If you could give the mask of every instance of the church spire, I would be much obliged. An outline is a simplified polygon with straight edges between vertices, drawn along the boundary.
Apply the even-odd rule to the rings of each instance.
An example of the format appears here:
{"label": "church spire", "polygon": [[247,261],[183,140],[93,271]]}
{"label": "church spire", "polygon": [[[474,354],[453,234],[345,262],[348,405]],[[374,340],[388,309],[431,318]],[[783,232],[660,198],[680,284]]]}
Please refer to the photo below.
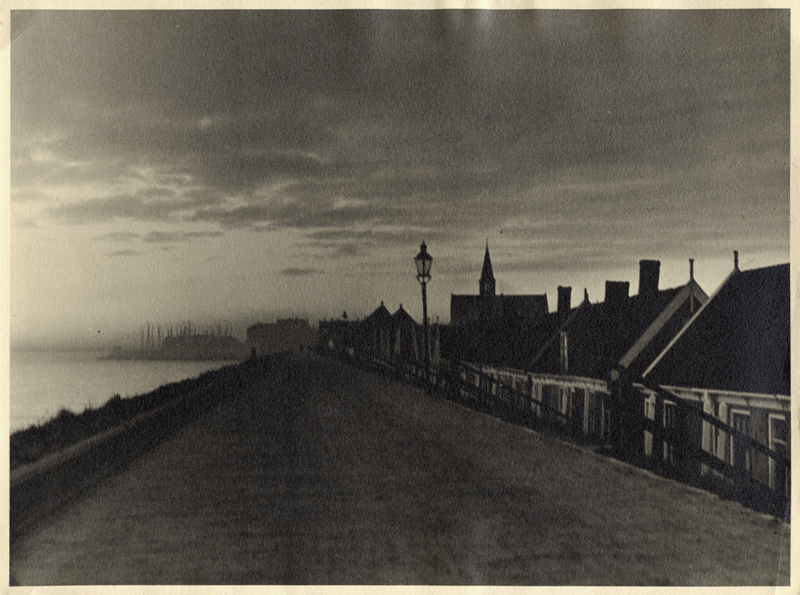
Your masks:
{"label": "church spire", "polygon": [[495,294],[495,279],[493,273],[488,246],[488,240],[487,242],[483,266],[480,281],[480,297],[493,297]]}

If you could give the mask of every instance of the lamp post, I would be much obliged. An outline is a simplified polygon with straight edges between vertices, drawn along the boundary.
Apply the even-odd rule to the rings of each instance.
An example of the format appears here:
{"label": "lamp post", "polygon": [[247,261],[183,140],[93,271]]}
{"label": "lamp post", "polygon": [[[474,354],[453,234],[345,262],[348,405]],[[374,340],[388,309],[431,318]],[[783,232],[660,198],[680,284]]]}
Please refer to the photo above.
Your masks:
{"label": "lamp post", "polygon": [[424,359],[425,381],[426,392],[429,392],[430,359],[429,338],[426,285],[431,278],[430,271],[432,263],[432,257],[427,253],[426,244],[423,242],[420,247],[420,252],[414,259],[417,271],[417,279],[421,285],[422,289],[423,315],[424,343]]}

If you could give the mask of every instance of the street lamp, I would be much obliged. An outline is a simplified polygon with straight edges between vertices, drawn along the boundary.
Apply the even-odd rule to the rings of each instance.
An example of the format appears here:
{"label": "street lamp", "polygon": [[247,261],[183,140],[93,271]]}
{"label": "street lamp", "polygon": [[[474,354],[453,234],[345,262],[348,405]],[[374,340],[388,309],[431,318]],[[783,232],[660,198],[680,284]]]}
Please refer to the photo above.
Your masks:
{"label": "street lamp", "polygon": [[414,259],[417,271],[417,279],[421,285],[422,289],[423,315],[424,341],[425,388],[429,392],[430,357],[429,338],[426,285],[431,278],[430,272],[432,263],[432,257],[427,253],[426,244],[423,242],[420,247],[420,252]]}

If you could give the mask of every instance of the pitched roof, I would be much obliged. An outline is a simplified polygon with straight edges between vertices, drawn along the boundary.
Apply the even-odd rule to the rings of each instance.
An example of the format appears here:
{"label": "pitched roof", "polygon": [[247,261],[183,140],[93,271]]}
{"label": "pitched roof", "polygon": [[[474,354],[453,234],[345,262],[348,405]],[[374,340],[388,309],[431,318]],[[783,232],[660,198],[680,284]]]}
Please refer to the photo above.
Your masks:
{"label": "pitched roof", "polygon": [[382,301],[379,307],[377,308],[369,315],[363,321],[370,324],[376,324],[380,325],[388,323],[392,318],[392,316]]}
{"label": "pitched roof", "polygon": [[400,305],[397,311],[392,315],[392,319],[395,324],[406,324],[417,325],[416,321],[403,309],[402,305]]}
{"label": "pitched roof", "polygon": [[[692,278],[658,315],[620,359],[619,365],[627,369],[634,369],[640,372],[649,364],[656,355],[679,330],[679,326],[686,322],[679,314],[686,304],[690,303],[690,314],[696,310],[694,304],[696,300],[698,309],[708,301],[709,297]],[[650,358],[646,359],[648,354]]]}
{"label": "pitched roof", "polygon": [[790,354],[790,268],[788,263],[749,271],[735,272],[725,281],[715,294],[684,327],[679,334],[660,354],[644,374],[648,378],[661,384],[734,391],[788,395],[790,390],[789,370]]}
{"label": "pitched roof", "polygon": [[659,291],[652,295],[630,297],[617,303],[611,302],[592,304],[585,301],[571,312],[566,319],[556,313],[548,315],[550,322],[549,335],[540,338],[539,343],[532,352],[526,367],[539,372],[560,373],[559,335],[566,332],[568,348],[568,373],[595,378],[604,378],[627,354],[629,366],[643,354],[652,353],[654,343],[662,346],[681,328],[688,316],[688,299],[706,295],[693,281],[685,286]]}

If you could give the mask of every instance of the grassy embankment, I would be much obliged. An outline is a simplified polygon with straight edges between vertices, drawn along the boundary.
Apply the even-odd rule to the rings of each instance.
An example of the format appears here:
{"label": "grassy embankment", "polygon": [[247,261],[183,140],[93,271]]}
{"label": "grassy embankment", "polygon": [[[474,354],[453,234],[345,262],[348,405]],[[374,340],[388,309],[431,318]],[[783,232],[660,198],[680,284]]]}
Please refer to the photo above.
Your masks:
{"label": "grassy embankment", "polygon": [[14,432],[10,438],[10,466],[12,470],[18,467],[38,461],[44,457],[58,452],[83,440],[178,398],[215,380],[237,366],[236,364],[217,370],[213,370],[196,377],[164,385],[149,393],[129,398],[122,398],[118,393],[102,406],[86,408],[83,412],[77,413],[63,409],[53,418],[42,424],[36,425]]}

